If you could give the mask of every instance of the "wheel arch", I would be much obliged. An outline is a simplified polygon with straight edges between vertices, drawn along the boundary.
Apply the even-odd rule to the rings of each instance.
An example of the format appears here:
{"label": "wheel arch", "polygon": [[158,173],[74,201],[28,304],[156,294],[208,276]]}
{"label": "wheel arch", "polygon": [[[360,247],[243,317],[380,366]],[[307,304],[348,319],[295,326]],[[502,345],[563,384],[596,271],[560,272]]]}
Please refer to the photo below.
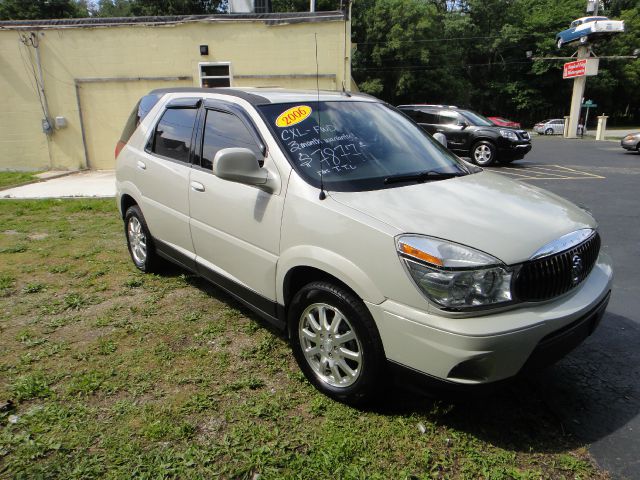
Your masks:
{"label": "wheel arch", "polygon": [[306,284],[319,280],[331,281],[349,290],[364,301],[375,303],[381,303],[385,298],[370,277],[358,266],[351,261],[329,250],[307,246],[300,246],[290,249],[281,256],[276,273],[276,291],[277,301],[286,308],[297,291]]}
{"label": "wheel arch", "polygon": [[123,194],[121,197],[120,202],[120,209],[123,220],[125,216],[127,211],[130,207],[135,205],[139,205],[138,203],[131,195],[127,194]]}

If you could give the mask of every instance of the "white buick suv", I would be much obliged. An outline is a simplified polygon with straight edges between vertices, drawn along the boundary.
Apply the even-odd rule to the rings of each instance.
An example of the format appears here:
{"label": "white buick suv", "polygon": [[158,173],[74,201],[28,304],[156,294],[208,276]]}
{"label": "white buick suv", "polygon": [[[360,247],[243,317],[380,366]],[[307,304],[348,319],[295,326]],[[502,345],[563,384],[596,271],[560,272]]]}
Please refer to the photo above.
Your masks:
{"label": "white buick suv", "polygon": [[610,295],[612,272],[610,259],[602,250],[596,223],[590,214],[552,193],[467,164],[440,145],[401,112],[370,96],[332,92],[311,92],[274,89],[214,89],[180,88],[152,91],[134,109],[117,147],[117,199],[132,260],[141,271],[153,271],[166,259],[200,275],[231,294],[287,335],[300,368],[317,389],[342,402],[357,403],[371,399],[396,369],[457,384],[485,384],[509,378],[530,367],[557,360],[591,334],[602,317]]}

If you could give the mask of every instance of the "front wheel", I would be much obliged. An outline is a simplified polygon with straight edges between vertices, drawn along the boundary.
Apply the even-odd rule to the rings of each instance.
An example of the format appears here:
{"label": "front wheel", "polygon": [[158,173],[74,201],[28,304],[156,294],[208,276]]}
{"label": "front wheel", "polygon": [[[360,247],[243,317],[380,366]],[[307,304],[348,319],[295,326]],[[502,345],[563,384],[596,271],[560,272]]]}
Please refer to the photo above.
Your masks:
{"label": "front wheel", "polygon": [[339,401],[349,404],[356,405],[371,401],[386,379],[386,361],[382,344],[375,324],[368,310],[362,301],[350,291],[328,282],[313,282],[302,288],[293,298],[288,315],[290,338],[294,355],[299,366],[309,381],[321,392]]}
{"label": "front wheel", "polygon": [[496,153],[496,148],[494,144],[488,141],[480,141],[473,146],[472,151],[472,158],[474,162],[478,165],[483,167],[492,165],[495,161]]}

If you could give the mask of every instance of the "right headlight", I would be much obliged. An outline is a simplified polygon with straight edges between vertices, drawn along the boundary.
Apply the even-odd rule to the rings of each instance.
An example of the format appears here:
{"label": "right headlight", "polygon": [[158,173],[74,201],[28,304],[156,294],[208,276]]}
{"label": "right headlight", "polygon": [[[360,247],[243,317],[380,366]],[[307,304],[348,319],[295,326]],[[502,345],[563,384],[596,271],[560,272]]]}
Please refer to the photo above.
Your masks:
{"label": "right headlight", "polygon": [[457,310],[479,308],[512,302],[511,284],[513,273],[497,259],[483,252],[458,244],[435,238],[417,235],[403,235],[396,238],[397,252],[413,281],[429,300],[444,308]]}
{"label": "right headlight", "polygon": [[502,137],[515,141],[519,140],[517,135],[514,131],[510,130],[500,129],[499,132]]}

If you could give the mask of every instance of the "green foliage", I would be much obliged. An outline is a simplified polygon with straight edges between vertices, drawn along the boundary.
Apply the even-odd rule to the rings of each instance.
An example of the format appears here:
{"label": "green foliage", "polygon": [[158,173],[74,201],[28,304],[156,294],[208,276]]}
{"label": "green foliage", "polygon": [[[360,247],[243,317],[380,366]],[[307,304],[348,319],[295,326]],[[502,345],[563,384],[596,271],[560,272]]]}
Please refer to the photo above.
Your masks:
{"label": "green foliage", "polygon": [[[3,172],[0,172],[0,189],[4,189],[9,188],[31,182],[37,179],[36,174],[38,172],[20,172],[7,171]],[[2,15],[3,2],[0,0],[0,20]]]}
{"label": "green foliage", "polygon": [[49,387],[49,380],[40,372],[34,372],[34,373],[19,377],[12,387],[12,392],[14,399],[18,401],[18,402],[35,398],[44,398],[49,397],[52,393]]}
{"label": "green foliage", "polygon": [[0,20],[46,19],[87,17],[89,14],[86,2],[82,0],[33,0],[29,1],[21,0],[0,0]]}
{"label": "green foliage", "polygon": [[[572,83],[562,79],[562,65],[566,60],[539,61],[527,59],[527,51],[534,57],[570,56],[575,49],[568,46],[559,51],[555,45],[555,33],[567,28],[572,20],[584,15],[585,2],[581,0],[464,0],[452,2],[441,0],[364,0],[353,3],[353,41],[358,45],[353,57],[353,75],[361,90],[382,98],[391,103],[438,103],[468,107],[489,115],[512,117],[528,125],[544,117],[564,115],[568,109]],[[640,119],[640,92],[636,87],[640,78],[640,61],[602,61],[600,65],[600,75],[589,79],[585,96],[596,100],[600,107],[597,113],[606,112],[611,115],[613,123],[618,119],[631,123]],[[630,55],[640,44],[640,8],[635,1],[624,0],[604,1],[603,14],[625,19],[626,33],[595,43],[594,50],[599,55]]]}
{"label": "green foliage", "polygon": [[[483,401],[436,402],[410,392],[389,389],[374,409],[355,410],[314,391],[298,368],[286,341],[262,327],[259,320],[224,294],[204,288],[188,274],[139,275],[132,264],[123,239],[122,222],[111,199],[97,200],[0,201],[1,226],[0,249],[24,240],[33,254],[3,252],[0,282],[11,294],[0,298],[0,399],[14,401],[10,412],[0,412],[0,478],[226,478],[301,479],[332,478],[399,479],[407,478],[498,479],[584,478],[603,480],[608,476],[593,466],[587,452],[573,436],[564,433],[542,397],[547,393],[525,381]],[[35,232],[48,234],[35,245],[27,237]],[[87,280],[102,282],[99,292],[86,287]],[[39,248],[51,253],[47,256],[38,256]]]}

